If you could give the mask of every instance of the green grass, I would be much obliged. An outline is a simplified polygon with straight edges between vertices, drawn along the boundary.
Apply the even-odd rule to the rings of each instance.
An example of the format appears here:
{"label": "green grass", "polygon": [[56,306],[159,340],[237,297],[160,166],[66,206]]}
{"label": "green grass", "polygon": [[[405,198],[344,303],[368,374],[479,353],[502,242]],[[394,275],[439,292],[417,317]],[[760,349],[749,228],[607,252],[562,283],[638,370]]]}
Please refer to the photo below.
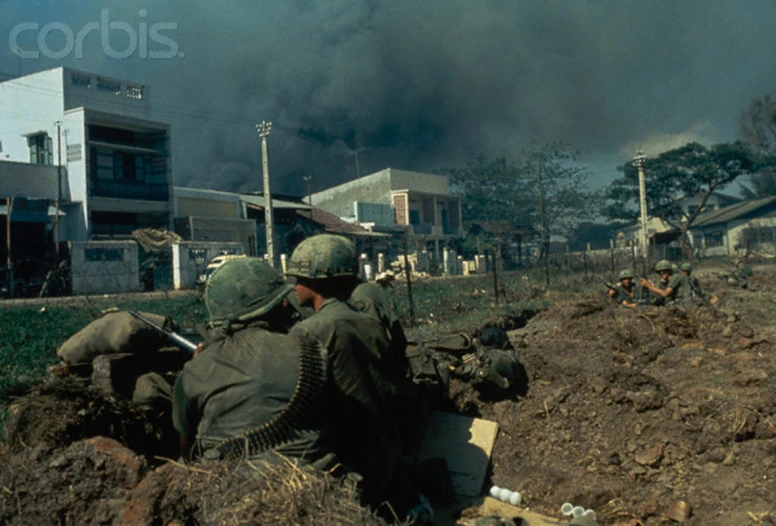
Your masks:
{"label": "green grass", "polygon": [[0,306],[0,425],[5,419],[5,410],[15,397],[24,395],[45,376],[47,368],[58,363],[56,351],[61,344],[97,317],[102,309],[113,307],[145,311],[170,316],[182,325],[192,325],[206,321],[206,313],[203,302],[195,295],[146,301],[120,301],[113,303],[79,301],[80,306],[12,306],[8,304]]}

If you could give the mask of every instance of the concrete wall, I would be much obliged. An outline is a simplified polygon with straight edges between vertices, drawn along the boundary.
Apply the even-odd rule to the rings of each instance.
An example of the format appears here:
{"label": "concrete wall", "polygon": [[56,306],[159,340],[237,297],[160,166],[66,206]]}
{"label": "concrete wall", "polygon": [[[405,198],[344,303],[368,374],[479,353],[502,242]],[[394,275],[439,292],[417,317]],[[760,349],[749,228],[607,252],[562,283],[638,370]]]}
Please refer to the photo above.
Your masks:
{"label": "concrete wall", "polygon": [[212,243],[182,242],[172,245],[173,269],[173,281],[175,290],[196,288],[196,279],[205,269],[207,265],[214,257],[225,254],[245,254],[241,243]]}
{"label": "concrete wall", "polygon": [[30,156],[27,138],[21,135],[40,131],[46,132],[53,142],[53,163],[57,163],[57,128],[54,122],[62,119],[63,113],[62,68],[57,68],[0,83],[0,140],[3,147],[0,158],[20,162],[30,162]]}
{"label": "concrete wall", "polygon": [[70,242],[72,285],[74,295],[87,294],[101,294],[131,292],[136,292],[140,290],[138,255],[138,244],[133,241],[87,241],[87,242]]}
{"label": "concrete wall", "polygon": [[[58,167],[50,165],[36,165],[25,162],[6,162],[0,161],[0,198],[20,196],[46,198],[53,200],[57,198]],[[62,176],[64,182],[68,178],[64,168]]]}
{"label": "concrete wall", "polygon": [[207,199],[176,197],[177,205],[176,217],[196,216],[222,218],[239,218],[240,207],[239,200],[229,201],[219,201]]}
{"label": "concrete wall", "polygon": [[312,202],[313,206],[321,208],[340,217],[353,217],[353,203],[357,201],[367,203],[374,203],[391,204],[390,195],[391,187],[389,170],[384,170],[360,178],[312,195]]}
{"label": "concrete wall", "polygon": [[353,202],[367,203],[392,204],[391,191],[405,190],[441,195],[449,195],[447,178],[444,176],[388,168],[312,195],[312,202],[314,206],[321,208],[338,216],[347,218],[354,217]]}
{"label": "concrete wall", "polygon": [[150,88],[140,84],[71,69],[59,68],[61,73],[64,109],[68,110],[81,107],[127,117],[134,117],[152,120]]}

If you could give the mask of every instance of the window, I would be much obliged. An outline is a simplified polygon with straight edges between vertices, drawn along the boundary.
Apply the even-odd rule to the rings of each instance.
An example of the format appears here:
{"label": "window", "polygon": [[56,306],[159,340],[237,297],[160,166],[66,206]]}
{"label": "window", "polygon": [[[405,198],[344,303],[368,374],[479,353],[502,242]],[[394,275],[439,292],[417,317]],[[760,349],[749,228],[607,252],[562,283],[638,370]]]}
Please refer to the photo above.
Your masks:
{"label": "window", "polygon": [[89,89],[91,88],[91,81],[90,77],[74,73],[71,76],[71,83],[72,85],[80,88]]}
{"label": "window", "polygon": [[126,88],[126,97],[139,100],[143,98],[143,87],[141,86],[128,85]]}
{"label": "window", "polygon": [[49,165],[53,164],[52,153],[52,139],[45,133],[28,136],[28,144],[30,151],[30,164],[45,164]]}
{"label": "window", "polygon": [[724,232],[722,231],[707,233],[704,236],[705,247],[708,248],[719,247],[724,246]]}
{"label": "window", "polygon": [[84,253],[85,261],[90,262],[97,262],[120,261],[124,261],[124,249],[116,248],[85,248]]}
{"label": "window", "polygon": [[97,90],[101,92],[117,95],[121,95],[121,84],[114,81],[103,79],[97,78]]}

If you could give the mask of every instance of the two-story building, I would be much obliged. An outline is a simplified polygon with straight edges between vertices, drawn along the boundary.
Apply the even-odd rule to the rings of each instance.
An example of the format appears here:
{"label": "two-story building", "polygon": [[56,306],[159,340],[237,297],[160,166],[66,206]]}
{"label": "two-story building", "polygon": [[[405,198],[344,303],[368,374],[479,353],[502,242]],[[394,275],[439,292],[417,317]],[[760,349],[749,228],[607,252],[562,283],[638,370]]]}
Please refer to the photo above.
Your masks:
{"label": "two-story building", "polygon": [[461,197],[450,195],[447,176],[387,168],[378,172],[367,175],[309,196],[313,205],[347,220],[357,222],[376,231],[395,232],[399,228],[420,243],[433,242],[438,256],[440,242],[455,237],[463,237]]}
{"label": "two-story building", "polygon": [[172,224],[171,186],[173,181],[170,125],[156,118],[152,110],[149,86],[143,85],[61,67],[0,82],[0,142],[5,160],[41,165],[57,166],[61,170],[60,205],[65,214],[61,227],[61,240],[76,241],[129,236],[132,230],[145,227],[170,228]]}

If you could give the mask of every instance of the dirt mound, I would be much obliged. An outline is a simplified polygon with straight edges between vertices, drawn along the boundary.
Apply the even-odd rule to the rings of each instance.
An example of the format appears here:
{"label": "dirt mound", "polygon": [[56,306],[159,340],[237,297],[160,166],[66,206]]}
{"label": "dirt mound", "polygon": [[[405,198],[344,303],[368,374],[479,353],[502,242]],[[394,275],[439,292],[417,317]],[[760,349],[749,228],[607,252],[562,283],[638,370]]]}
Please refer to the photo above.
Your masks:
{"label": "dirt mound", "polygon": [[684,308],[648,308],[636,310],[614,306],[603,297],[562,301],[538,315],[525,328],[509,333],[532,379],[528,396],[516,404],[510,401],[480,405],[480,415],[499,422],[501,431],[492,456],[493,484],[522,491],[525,505],[555,517],[564,501],[595,509],[605,525],[636,518],[643,524],[663,524],[671,504],[684,500],[692,510],[691,524],[756,524],[749,513],[762,518],[774,511],[776,452],[776,360],[773,343],[740,313],[705,304]]}
{"label": "dirt mound", "polygon": [[354,491],[331,476],[300,469],[293,465],[270,466],[233,463],[199,464],[187,467],[152,454],[164,449],[156,419],[169,420],[169,416],[154,414],[137,408],[127,401],[113,397],[79,379],[66,377],[55,379],[41,386],[14,406],[7,424],[0,473],[0,524],[67,524],[76,525],[107,524],[213,524],[355,524],[377,525],[386,523],[360,504]]}

